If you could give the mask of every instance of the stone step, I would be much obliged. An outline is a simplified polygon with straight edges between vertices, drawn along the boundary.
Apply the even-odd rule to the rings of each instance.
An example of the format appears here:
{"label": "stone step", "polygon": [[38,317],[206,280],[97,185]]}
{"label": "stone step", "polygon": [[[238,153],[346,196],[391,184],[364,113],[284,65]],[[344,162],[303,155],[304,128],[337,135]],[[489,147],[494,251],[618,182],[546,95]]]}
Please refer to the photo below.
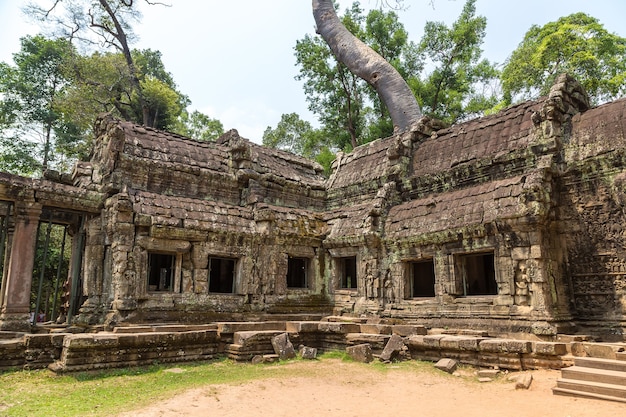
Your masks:
{"label": "stone step", "polygon": [[577,366],[598,369],[612,370],[615,371],[626,372],[626,360],[615,360],[598,358],[586,357],[574,357],[574,364]]}
{"label": "stone step", "polygon": [[626,403],[626,398],[618,397],[611,395],[600,394],[593,392],[584,391],[580,391],[576,389],[572,389],[555,387],[552,389],[552,393],[556,395],[564,395],[569,397],[588,398],[592,398],[597,400],[614,401]]}
{"label": "stone step", "polygon": [[564,389],[572,391],[577,391],[620,398],[626,401],[626,386],[620,385],[601,383],[597,382],[583,381],[560,378],[557,382],[556,388]]}
{"label": "stone step", "polygon": [[616,359],[622,361],[626,361],[626,352],[616,352]]}
{"label": "stone step", "polygon": [[626,386],[626,372],[593,368],[589,368],[575,365],[571,367],[562,369],[561,374],[563,379],[568,379],[618,385]]}

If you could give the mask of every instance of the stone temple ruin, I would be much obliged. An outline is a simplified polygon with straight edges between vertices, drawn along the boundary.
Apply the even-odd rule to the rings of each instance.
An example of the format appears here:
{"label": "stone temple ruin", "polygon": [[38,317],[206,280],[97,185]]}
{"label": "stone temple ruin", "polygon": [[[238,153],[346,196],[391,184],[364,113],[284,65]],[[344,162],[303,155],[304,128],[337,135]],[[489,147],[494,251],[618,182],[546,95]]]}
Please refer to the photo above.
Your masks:
{"label": "stone temple ruin", "polygon": [[477,332],[553,341],[561,334],[586,334],[608,341],[624,341],[626,319],[626,99],[589,109],[587,96],[575,80],[562,75],[546,97],[512,106],[497,114],[447,127],[425,117],[409,132],[378,140],[336,157],[330,179],[323,178],[321,166],[302,158],[252,143],[231,130],[210,144],[104,117],[96,122],[97,136],[90,161],[77,163],[73,173],[32,179],[0,173],[3,264],[0,329],[15,332],[32,331],[30,294],[38,223],[51,222],[68,226],[72,252],[68,282],[67,322],[85,331],[163,324],[203,325],[220,322],[266,322],[287,321],[316,321],[329,316],[372,322],[417,325],[427,328],[470,329]]}

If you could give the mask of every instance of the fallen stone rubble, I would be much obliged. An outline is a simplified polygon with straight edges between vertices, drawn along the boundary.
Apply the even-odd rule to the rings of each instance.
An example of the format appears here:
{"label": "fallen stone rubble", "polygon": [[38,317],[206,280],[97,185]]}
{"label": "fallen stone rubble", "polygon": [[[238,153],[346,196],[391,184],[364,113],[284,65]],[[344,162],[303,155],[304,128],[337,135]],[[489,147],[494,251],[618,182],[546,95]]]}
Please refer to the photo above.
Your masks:
{"label": "fallen stone rubble", "polygon": [[338,318],[329,317],[321,321],[227,322],[204,325],[151,325],[119,327],[110,332],[71,333],[59,328],[43,334],[0,333],[0,370],[49,368],[58,373],[174,362],[208,360],[222,354],[235,361],[265,362],[296,357],[296,345],[301,356],[315,358],[318,351],[344,350],[357,361],[369,362],[376,358],[382,361],[416,359],[436,362],[443,358],[478,367],[490,367],[518,371],[543,368],[558,369],[572,365],[574,356],[595,356],[613,358],[624,350],[624,344],[593,343],[582,337],[561,337],[562,341],[550,342],[546,341],[491,337],[483,332],[429,330],[419,325],[370,324],[363,320],[342,321]]}

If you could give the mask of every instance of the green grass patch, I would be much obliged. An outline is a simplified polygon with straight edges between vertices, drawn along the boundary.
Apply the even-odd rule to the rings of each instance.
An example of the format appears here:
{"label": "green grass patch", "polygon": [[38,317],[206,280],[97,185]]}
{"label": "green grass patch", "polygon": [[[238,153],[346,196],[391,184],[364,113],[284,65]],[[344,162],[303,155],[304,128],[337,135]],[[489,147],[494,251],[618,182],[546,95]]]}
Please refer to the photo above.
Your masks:
{"label": "green grass patch", "polygon": [[[47,370],[13,372],[0,375],[0,416],[107,416],[144,405],[173,396],[177,393],[188,389],[211,384],[235,383],[268,377],[266,370],[269,366],[276,366],[276,372],[272,372],[271,376],[291,373],[289,368],[278,365],[260,365],[241,364],[225,359],[210,362],[155,366],[141,368],[121,369],[63,375],[57,375]],[[172,372],[172,368],[179,368],[179,372]]]}

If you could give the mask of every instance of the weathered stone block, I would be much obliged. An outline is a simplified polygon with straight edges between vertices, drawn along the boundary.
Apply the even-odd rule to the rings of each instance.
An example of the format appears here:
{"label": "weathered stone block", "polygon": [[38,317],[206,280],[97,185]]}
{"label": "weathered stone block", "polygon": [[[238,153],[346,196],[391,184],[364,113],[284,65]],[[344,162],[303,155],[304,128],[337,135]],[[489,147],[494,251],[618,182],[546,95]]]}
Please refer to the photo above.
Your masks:
{"label": "weathered stone block", "polygon": [[295,350],[292,343],[290,341],[287,333],[283,333],[276,336],[272,337],[271,342],[275,353],[279,356],[280,360],[286,360],[295,358],[296,356]]}
{"label": "weathered stone block", "polygon": [[392,325],[392,334],[397,334],[398,336],[405,337],[415,335],[426,335],[428,331],[425,326],[419,325]]}
{"label": "weathered stone block", "polygon": [[[582,351],[585,354],[580,354],[576,356],[585,356],[597,358],[612,359],[616,359],[616,352],[619,352],[624,347],[617,345],[601,343],[581,342],[577,350],[578,352]],[[578,345],[578,343],[572,343],[572,351],[574,354],[574,345]]]}
{"label": "weathered stone block", "polygon": [[499,352],[506,353],[516,353],[514,354],[528,353],[532,351],[532,342],[528,341],[507,339],[485,339],[479,343],[479,348],[481,351],[499,353]]}
{"label": "weathered stone block", "polygon": [[486,340],[484,338],[472,337],[462,337],[459,341],[459,348],[460,350],[469,351],[478,351],[479,349],[479,345],[482,340]]}
{"label": "weathered stone block", "polygon": [[305,346],[301,346],[299,349],[299,354],[302,359],[312,360],[317,358],[317,349],[312,347]]}
{"label": "weathered stone block", "polygon": [[391,360],[395,358],[406,348],[403,338],[397,335],[392,335],[387,342],[383,351],[380,356],[380,361],[387,361]]}
{"label": "weathered stone block", "polygon": [[446,337],[446,335],[425,335],[422,340],[425,346],[432,348],[439,348],[440,346],[440,340]]}
{"label": "weathered stone block", "polygon": [[460,344],[461,338],[456,336],[445,336],[439,340],[439,347],[443,350],[460,350]]}
{"label": "weathered stone block", "polygon": [[319,332],[336,333],[340,333],[344,334],[351,333],[360,333],[360,325],[357,323],[352,323],[330,322],[319,322]]}
{"label": "weathered stone block", "polygon": [[372,334],[381,334],[390,335],[392,332],[392,328],[390,325],[378,324],[360,324],[360,329],[361,333]]}
{"label": "weathered stone block", "polygon": [[319,322],[315,321],[305,322],[286,322],[285,330],[289,333],[310,333],[318,331]]}
{"label": "weathered stone block", "polygon": [[565,343],[547,342],[535,342],[534,352],[539,355],[561,356],[567,354],[567,347]]}
{"label": "weathered stone block", "polygon": [[533,379],[532,374],[521,374],[523,375],[518,376],[515,382],[515,389],[529,389]]}
{"label": "weathered stone block", "polygon": [[511,258],[514,260],[524,260],[528,259],[528,254],[529,256],[530,251],[528,247],[516,247],[511,250]]}
{"label": "weathered stone block", "polygon": [[483,377],[492,379],[498,376],[500,372],[498,369],[479,369],[477,373],[478,377]]}
{"label": "weathered stone block", "polygon": [[233,340],[234,344],[245,346],[247,345],[263,343],[271,343],[271,338],[285,332],[278,330],[268,330],[264,331],[239,331],[233,334]]}
{"label": "weathered stone block", "polygon": [[369,344],[359,344],[361,345],[350,346],[346,348],[346,353],[355,361],[364,363],[368,363],[372,361],[373,357],[371,347]]}
{"label": "weathered stone block", "polygon": [[451,374],[457,369],[458,363],[456,360],[448,358],[443,358],[438,361],[434,366],[435,368]]}

